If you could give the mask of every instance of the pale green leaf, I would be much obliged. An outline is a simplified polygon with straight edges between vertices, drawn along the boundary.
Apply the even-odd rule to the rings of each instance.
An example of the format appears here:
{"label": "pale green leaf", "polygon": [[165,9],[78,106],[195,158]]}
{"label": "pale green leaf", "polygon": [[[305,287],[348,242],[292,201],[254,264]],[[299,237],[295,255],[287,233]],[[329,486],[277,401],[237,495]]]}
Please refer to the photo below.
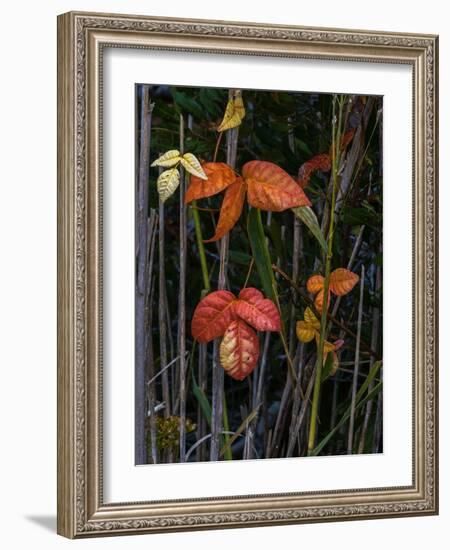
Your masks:
{"label": "pale green leaf", "polygon": [[313,235],[315,237],[325,253],[327,252],[327,244],[315,214],[311,207],[307,206],[300,206],[292,209],[294,213],[308,228]]}
{"label": "pale green leaf", "polygon": [[181,159],[179,150],[169,150],[157,159],[151,164],[152,167],[159,166],[163,167],[168,168],[175,166]]}
{"label": "pale green leaf", "polygon": [[158,192],[160,196],[161,201],[164,202],[174,193],[179,185],[180,178],[180,174],[177,168],[172,168],[161,173],[157,181],[157,186]]}
{"label": "pale green leaf", "polygon": [[200,163],[196,157],[191,153],[185,153],[180,159],[181,164],[185,168],[187,172],[204,180],[208,179]]}

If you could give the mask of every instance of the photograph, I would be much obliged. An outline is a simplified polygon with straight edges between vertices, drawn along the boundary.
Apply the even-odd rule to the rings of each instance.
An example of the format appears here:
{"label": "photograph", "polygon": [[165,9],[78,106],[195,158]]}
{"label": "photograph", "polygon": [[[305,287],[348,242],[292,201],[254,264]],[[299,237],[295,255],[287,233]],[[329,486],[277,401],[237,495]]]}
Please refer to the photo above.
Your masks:
{"label": "photograph", "polygon": [[135,88],[136,183],[135,196],[135,464],[156,464],[310,457],[383,453],[383,96],[371,95],[209,87],[190,87],[140,82]]}
{"label": "photograph", "polygon": [[439,512],[438,469],[438,65],[439,37],[432,28],[375,30],[361,25],[314,26],[294,18],[286,23],[241,21],[218,18],[116,14],[96,12],[67,12],[58,16],[58,377],[57,532],[66,538],[76,538],[337,522],[435,515]]}

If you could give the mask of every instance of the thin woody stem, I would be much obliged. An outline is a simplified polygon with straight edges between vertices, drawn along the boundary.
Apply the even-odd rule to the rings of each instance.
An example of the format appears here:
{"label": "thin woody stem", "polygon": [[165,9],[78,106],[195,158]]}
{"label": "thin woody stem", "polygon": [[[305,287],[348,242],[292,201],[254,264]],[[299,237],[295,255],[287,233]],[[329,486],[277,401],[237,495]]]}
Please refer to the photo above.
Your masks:
{"label": "thin woody stem", "polygon": [[203,281],[203,286],[205,291],[210,292],[211,288],[206,256],[199,213],[196,207],[196,203],[197,202],[193,201],[193,205],[192,211],[194,222],[196,238],[200,261],[202,273]]}
{"label": "thin woody stem", "polygon": [[321,314],[321,323],[319,344],[317,350],[316,371],[311,411],[310,426],[308,441],[308,454],[309,456],[315,447],[316,431],[321,384],[323,361],[323,353],[325,337],[327,326],[327,312],[329,300],[328,296],[329,284],[333,246],[335,210],[336,198],[338,183],[339,149],[342,124],[343,96],[339,101],[339,113],[337,118],[336,113],[336,107],[337,97],[334,95],[333,102],[332,135],[332,196],[330,214],[330,219],[328,233],[324,284],[323,289],[324,297],[324,301]]}

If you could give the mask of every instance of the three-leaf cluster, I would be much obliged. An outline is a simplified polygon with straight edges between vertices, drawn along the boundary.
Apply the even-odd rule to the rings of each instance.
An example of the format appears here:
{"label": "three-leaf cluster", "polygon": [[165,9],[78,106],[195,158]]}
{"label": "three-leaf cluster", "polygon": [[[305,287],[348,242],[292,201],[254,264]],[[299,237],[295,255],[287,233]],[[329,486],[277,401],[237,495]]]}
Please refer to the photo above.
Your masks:
{"label": "three-leaf cluster", "polygon": [[220,346],[220,363],[230,377],[240,381],[247,377],[254,369],[257,363],[259,355],[259,342],[257,334],[251,327],[259,331],[281,331],[281,321],[280,314],[275,304],[264,296],[258,289],[249,287],[241,290],[237,298],[232,292],[225,290],[220,290],[211,293],[201,300],[194,311],[191,328],[193,337],[200,343],[205,343],[223,336]]}

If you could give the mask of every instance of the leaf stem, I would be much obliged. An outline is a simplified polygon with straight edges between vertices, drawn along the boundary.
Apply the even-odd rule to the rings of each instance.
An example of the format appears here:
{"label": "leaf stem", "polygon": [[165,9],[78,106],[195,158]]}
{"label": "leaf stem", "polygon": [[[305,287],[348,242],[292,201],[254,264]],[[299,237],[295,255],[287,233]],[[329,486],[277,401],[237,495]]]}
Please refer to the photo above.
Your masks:
{"label": "leaf stem", "polygon": [[194,222],[197,243],[201,267],[202,273],[204,290],[210,293],[211,287],[210,280],[207,263],[205,249],[204,245],[201,225],[200,218],[198,211],[196,207],[196,201],[193,201],[192,206],[193,206],[192,211]]}
{"label": "leaf stem", "polygon": [[[230,432],[229,420],[228,415],[227,404],[226,400],[225,391],[223,393],[223,423],[225,432]],[[227,433],[223,436],[224,441],[223,442],[226,447],[225,452],[222,451],[221,454],[225,454],[224,455],[225,460],[233,460],[230,440]]]}
{"label": "leaf stem", "polygon": [[219,135],[217,139],[213,157],[213,162],[217,162],[216,161],[218,154],[219,148],[221,141],[223,133],[224,132],[219,132]]}
{"label": "leaf stem", "polygon": [[[323,352],[327,323],[327,319],[329,300],[328,295],[333,245],[335,214],[336,197],[338,185],[338,171],[340,151],[340,141],[342,121],[342,115],[344,100],[342,95],[339,100],[335,94],[333,100],[332,133],[332,195],[330,215],[330,221],[328,230],[327,247],[327,251],[325,263],[325,276],[323,289],[324,295],[324,301],[321,314],[321,323],[319,344],[317,348],[316,371],[312,403],[308,444],[308,455],[310,456],[315,447],[317,420],[320,396],[322,372],[323,360]],[[339,112],[336,116],[336,103],[339,102]]]}
{"label": "leaf stem", "polygon": [[250,278],[254,264],[254,257],[252,256],[249,266],[245,281],[243,288],[245,289],[246,288]]}

